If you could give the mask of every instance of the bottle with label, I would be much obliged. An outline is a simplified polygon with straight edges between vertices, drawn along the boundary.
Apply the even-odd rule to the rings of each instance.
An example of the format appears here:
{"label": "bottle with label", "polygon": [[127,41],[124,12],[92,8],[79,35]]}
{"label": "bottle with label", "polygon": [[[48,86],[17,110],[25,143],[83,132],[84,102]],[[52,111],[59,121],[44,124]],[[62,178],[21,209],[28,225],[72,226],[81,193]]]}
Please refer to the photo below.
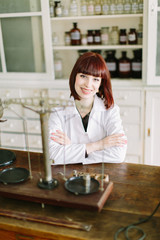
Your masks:
{"label": "bottle with label", "polygon": [[141,45],[143,41],[143,23],[142,25],[140,22],[139,27],[137,31],[137,43]]}
{"label": "bottle with label", "polygon": [[60,2],[58,3],[57,4],[57,5],[55,9],[55,16],[58,17],[62,17],[62,6]]}
{"label": "bottle with label", "polygon": [[89,15],[94,15],[94,1],[92,0],[88,0],[87,9],[88,16]]}
{"label": "bottle with label", "polygon": [[102,0],[102,14],[104,15],[108,15],[109,13],[109,0]]}
{"label": "bottle with label", "polygon": [[93,30],[88,30],[87,33],[87,43],[88,45],[92,45],[94,42],[94,35]]}
{"label": "bottle with label", "polygon": [[116,78],[118,76],[117,59],[115,56],[116,51],[114,50],[108,50],[110,51],[106,51],[106,59],[105,57],[106,64],[110,73],[111,77],[112,78]]}
{"label": "bottle with label", "polygon": [[94,33],[94,40],[93,41],[95,45],[101,45],[101,31],[99,30],[95,30]]}
{"label": "bottle with label", "polygon": [[137,49],[139,50],[133,50],[134,58],[132,60],[131,64],[132,78],[141,78],[142,76],[142,49]]}
{"label": "bottle with label", "polygon": [[138,13],[138,1],[136,0],[132,0],[131,9],[131,13],[135,14]]}
{"label": "bottle with label", "polygon": [[54,16],[56,16],[56,10],[57,6],[60,2],[61,1],[54,1]]}
{"label": "bottle with label", "polygon": [[57,32],[53,32],[52,35],[52,42],[53,46],[55,46],[59,44],[59,39],[57,34],[55,33]]}
{"label": "bottle with label", "polygon": [[100,15],[102,12],[101,4],[101,0],[95,0],[94,9],[95,16],[96,15]]}
{"label": "bottle with label", "polygon": [[69,10],[70,16],[78,16],[78,7],[77,0],[71,0]]}
{"label": "bottle with label", "polygon": [[102,45],[105,45],[109,44],[109,27],[102,27],[101,30],[101,41]]}
{"label": "bottle with label", "polygon": [[116,1],[114,0],[112,0],[110,4],[110,14],[112,15],[116,14],[117,7],[116,6]]}
{"label": "bottle with label", "polygon": [[62,10],[62,14],[64,17],[68,17],[69,15],[69,9],[66,1],[64,1],[63,4]]}
{"label": "bottle with label", "polygon": [[115,45],[119,44],[119,35],[118,26],[112,26],[111,33],[110,31],[110,36],[111,44]]}
{"label": "bottle with label", "polygon": [[59,55],[58,52],[55,52],[54,57],[54,64],[55,78],[58,79],[62,78],[63,76],[63,67],[62,60]]}
{"label": "bottle with label", "polygon": [[131,63],[130,59],[126,56],[126,51],[122,51],[122,57],[119,59],[118,64],[118,74],[120,78],[130,78],[131,76]]}
{"label": "bottle with label", "polygon": [[116,6],[117,10],[117,14],[123,14],[124,12],[124,7],[123,0],[117,0],[117,5]]}
{"label": "bottle with label", "polygon": [[124,14],[130,14],[131,12],[131,4],[130,0],[125,0],[124,7]]}
{"label": "bottle with label", "polygon": [[77,24],[75,21],[73,24],[73,27],[70,32],[71,40],[71,45],[81,45],[81,32],[79,28],[77,28]]}
{"label": "bottle with label", "polygon": [[119,36],[119,44],[123,44],[121,45],[126,44],[127,44],[127,38],[126,29],[120,29]]}
{"label": "bottle with label", "polygon": [[81,14],[82,16],[86,16],[87,14],[87,1],[85,0],[81,0]]}
{"label": "bottle with label", "polygon": [[128,44],[137,44],[137,33],[135,28],[131,28],[128,34]]}

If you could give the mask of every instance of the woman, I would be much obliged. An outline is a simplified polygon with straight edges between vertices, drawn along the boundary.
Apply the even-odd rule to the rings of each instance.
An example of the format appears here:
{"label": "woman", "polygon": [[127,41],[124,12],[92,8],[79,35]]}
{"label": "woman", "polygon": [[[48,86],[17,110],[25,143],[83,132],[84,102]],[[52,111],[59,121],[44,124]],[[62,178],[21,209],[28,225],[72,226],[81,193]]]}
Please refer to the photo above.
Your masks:
{"label": "woman", "polygon": [[74,102],[74,106],[65,108],[56,108],[50,116],[49,123],[49,144],[50,158],[53,159],[55,164],[70,164],[79,163],[86,164],[103,162],[118,163],[124,161],[127,145],[127,141],[121,123],[119,108],[114,102],[112,92],[110,76],[108,69],[104,60],[100,54],[88,52],[79,57],[79,58],[75,64],[71,73],[69,81],[71,94]]}

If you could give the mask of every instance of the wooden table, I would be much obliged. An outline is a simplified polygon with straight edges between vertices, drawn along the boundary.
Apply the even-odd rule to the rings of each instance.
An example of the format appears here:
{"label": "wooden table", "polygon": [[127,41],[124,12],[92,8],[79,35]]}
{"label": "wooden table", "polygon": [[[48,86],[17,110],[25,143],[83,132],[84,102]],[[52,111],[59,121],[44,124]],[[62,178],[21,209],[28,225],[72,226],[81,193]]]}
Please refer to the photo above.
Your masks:
{"label": "wooden table", "polygon": [[[151,166],[136,164],[123,163],[121,164],[105,164],[105,173],[109,175],[110,179],[114,184],[113,190],[102,210],[100,213],[95,211],[83,210],[47,205],[43,209],[41,204],[37,203],[0,197],[0,209],[22,212],[24,213],[37,215],[53,217],[57,219],[71,219],[76,222],[91,224],[92,226],[91,230],[87,232],[86,231],[74,229],[66,227],[53,226],[46,224],[38,223],[30,221],[24,221],[1,216],[0,219],[0,240],[12,240],[16,239],[23,240],[47,240],[80,239],[85,239],[98,240],[102,239],[113,240],[115,232],[120,228],[132,223],[136,222],[140,219],[150,215],[160,201],[160,167]],[[151,240],[160,240],[160,210],[159,208],[154,217],[149,221],[140,225],[147,235],[146,239]],[[84,165],[76,164],[78,165],[71,165],[66,167],[66,175],[69,175],[73,169],[84,171],[100,173],[101,171],[101,164],[89,165],[82,166]],[[38,153],[31,153],[32,172],[39,171],[43,168],[41,164],[42,160],[42,154]],[[27,167],[27,153],[22,151],[14,151],[16,154],[16,160],[13,166],[23,167]],[[55,166],[53,171],[62,171],[63,168],[59,166]],[[121,240],[125,239],[123,234],[119,234]],[[136,239],[136,232],[133,239]]]}

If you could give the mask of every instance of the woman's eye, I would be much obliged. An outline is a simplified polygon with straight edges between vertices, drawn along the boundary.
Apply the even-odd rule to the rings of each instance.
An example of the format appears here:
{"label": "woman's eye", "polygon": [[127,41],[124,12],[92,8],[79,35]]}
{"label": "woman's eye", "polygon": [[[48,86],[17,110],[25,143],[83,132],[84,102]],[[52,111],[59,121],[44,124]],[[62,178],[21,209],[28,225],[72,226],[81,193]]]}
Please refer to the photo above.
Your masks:
{"label": "woman's eye", "polygon": [[100,79],[96,78],[93,79],[96,81],[100,81]]}
{"label": "woman's eye", "polygon": [[80,77],[84,78],[87,77],[83,74],[81,74]]}

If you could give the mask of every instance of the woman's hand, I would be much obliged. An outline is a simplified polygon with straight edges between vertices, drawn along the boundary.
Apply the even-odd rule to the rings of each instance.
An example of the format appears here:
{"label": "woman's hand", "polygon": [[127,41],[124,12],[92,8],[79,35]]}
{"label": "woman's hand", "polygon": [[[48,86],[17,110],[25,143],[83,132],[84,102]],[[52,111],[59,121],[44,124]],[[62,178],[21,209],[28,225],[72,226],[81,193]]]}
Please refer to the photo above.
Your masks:
{"label": "woman's hand", "polygon": [[103,139],[96,142],[86,144],[86,146],[87,154],[88,154],[92,152],[106,149],[110,147],[122,147],[127,144],[127,140],[125,135],[123,134],[116,134],[108,136]]}
{"label": "woman's hand", "polygon": [[52,140],[62,145],[67,145],[71,144],[71,141],[66,134],[59,130],[55,130],[57,131],[55,133],[51,133],[52,136],[51,137]]}

